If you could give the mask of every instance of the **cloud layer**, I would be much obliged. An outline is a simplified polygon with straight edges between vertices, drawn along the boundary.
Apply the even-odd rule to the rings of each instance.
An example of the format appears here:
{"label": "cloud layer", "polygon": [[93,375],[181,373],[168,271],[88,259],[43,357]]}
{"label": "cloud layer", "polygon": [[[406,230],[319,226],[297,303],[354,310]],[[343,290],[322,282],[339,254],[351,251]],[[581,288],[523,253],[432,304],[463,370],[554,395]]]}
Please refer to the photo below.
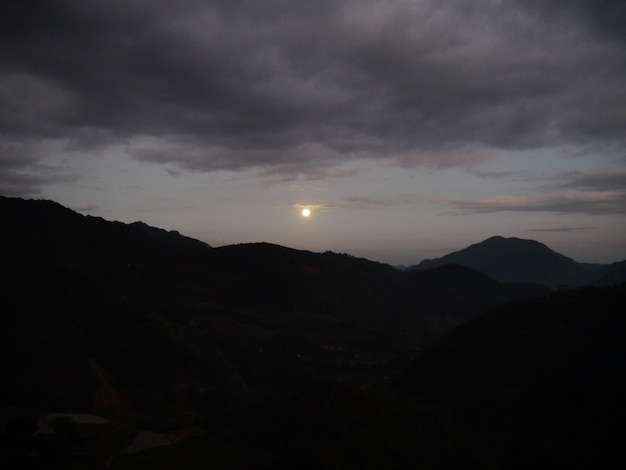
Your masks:
{"label": "cloud layer", "polygon": [[451,166],[481,161],[493,150],[556,148],[564,152],[591,153],[622,158],[626,141],[626,21],[623,1],[581,1],[555,2],[492,0],[477,3],[469,0],[250,1],[80,0],[12,2],[0,18],[0,62],[0,188],[15,192],[35,191],[42,179],[58,177],[40,172],[39,161],[54,152],[86,153],[121,147],[132,157],[192,171],[253,169],[284,178],[320,178],[343,162],[360,159],[388,160],[403,165]]}
{"label": "cloud layer", "polygon": [[481,199],[464,199],[452,198],[439,201],[457,208],[459,214],[501,212],[505,211],[575,213],[596,214],[626,214],[626,170],[613,169],[582,173],[569,173],[567,180],[559,185],[561,189],[543,194],[518,196],[512,195],[497,195]]}
{"label": "cloud layer", "polygon": [[534,211],[568,213],[607,214],[626,213],[626,191],[562,191],[536,196],[518,196],[500,195],[478,200],[450,199],[445,201],[461,210],[463,214],[472,213],[487,213],[509,211]]}

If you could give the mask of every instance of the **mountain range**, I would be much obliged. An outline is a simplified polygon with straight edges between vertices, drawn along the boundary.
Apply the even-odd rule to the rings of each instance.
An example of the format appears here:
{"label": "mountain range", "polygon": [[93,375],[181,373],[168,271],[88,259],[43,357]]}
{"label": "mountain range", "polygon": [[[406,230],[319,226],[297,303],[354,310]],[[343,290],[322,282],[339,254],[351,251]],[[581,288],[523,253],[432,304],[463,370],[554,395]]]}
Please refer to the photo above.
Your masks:
{"label": "mountain range", "polygon": [[542,284],[555,289],[564,286],[601,285],[610,284],[626,280],[626,261],[616,262],[609,265],[581,263],[556,252],[538,241],[494,236],[471,246],[436,259],[426,259],[416,265],[410,266],[407,270],[424,270],[446,265],[455,264],[465,266],[481,272],[500,282],[529,282]]}
{"label": "mountain range", "polygon": [[[20,372],[4,385],[4,394],[17,403],[35,403],[48,408],[66,407],[74,400],[90,408],[112,407],[118,412],[135,407],[120,396],[142,394],[128,391],[153,382],[151,364],[160,363],[159,371],[172,373],[171,382],[195,383],[189,387],[216,390],[233,387],[281,389],[286,373],[309,377],[352,362],[355,370],[368,363],[380,363],[416,351],[480,311],[502,303],[549,295],[548,288],[532,284],[500,283],[476,271],[462,266],[448,266],[421,272],[401,272],[387,265],[332,252],[315,253],[264,243],[254,243],[212,248],[205,243],[139,223],[126,224],[78,214],[52,201],[0,198],[0,256],[8,326],[2,333],[4,343],[20,353],[16,364],[15,354],[6,355],[6,368]],[[111,403],[96,398],[104,389],[117,391]],[[182,367],[169,351],[186,358]],[[110,348],[110,338],[115,338],[116,348]],[[51,381],[51,375],[66,379]],[[134,401],[149,403],[146,397]]]}
{"label": "mountain range", "polygon": [[[81,215],[53,202],[0,197],[0,282],[2,286],[0,342],[0,422],[6,431],[0,436],[0,465],[4,468],[130,468],[294,468],[390,468],[460,466],[483,468],[526,468],[534,462],[602,462],[619,455],[620,436],[570,431],[575,422],[608,427],[622,419],[620,395],[625,391],[623,333],[625,289],[620,265],[582,266],[536,242],[496,237],[467,249],[492,261],[473,268],[460,263],[400,271],[388,265],[333,252],[315,253],[264,243],[250,243],[216,248],[174,232],[139,223],[127,224]],[[51,437],[37,432],[37,419],[51,411],[96,413],[114,421],[101,427],[58,422]],[[130,455],[121,452],[140,428],[186,436],[179,444]],[[595,283],[614,284],[555,292],[549,287],[566,283],[582,272],[595,275]],[[544,266],[557,266],[550,283],[535,277],[524,262],[531,259]],[[512,272],[507,283],[484,270],[507,259]],[[535,445],[551,437],[556,446],[550,449]]]}

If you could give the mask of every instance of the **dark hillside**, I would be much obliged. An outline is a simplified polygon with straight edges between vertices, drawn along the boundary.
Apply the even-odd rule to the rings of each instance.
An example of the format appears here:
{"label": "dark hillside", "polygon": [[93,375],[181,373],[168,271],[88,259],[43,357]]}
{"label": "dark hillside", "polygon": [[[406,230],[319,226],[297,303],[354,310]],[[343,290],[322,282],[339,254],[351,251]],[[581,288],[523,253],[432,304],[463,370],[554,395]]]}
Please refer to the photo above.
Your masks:
{"label": "dark hillside", "polygon": [[96,399],[102,389],[114,390],[131,404],[107,403],[121,412],[134,407],[159,407],[174,390],[230,390],[238,388],[282,389],[298,381],[333,373],[339,368],[359,372],[370,366],[405,356],[486,307],[523,298],[545,295],[546,291],[538,287],[502,285],[475,271],[457,267],[414,273],[401,273],[390,266],[331,252],[319,254],[264,243],[236,245],[214,249],[186,237],[138,223],[128,225],[79,215],[53,202],[0,198],[2,281],[4,288],[3,366],[17,375],[3,384],[2,393],[10,403],[53,408],[101,408],[105,405]]}
{"label": "dark hillside", "polygon": [[453,420],[471,430],[497,457],[503,468],[526,468],[540,466],[555,468],[591,468],[606,467],[619,461],[626,464],[626,454],[623,449],[626,387],[626,284],[618,287],[585,288],[564,294],[556,294],[547,299],[503,306],[474,318],[454,331],[424,353],[415,364],[412,373],[413,387],[423,396],[436,397],[448,406]]}
{"label": "dark hillside", "polygon": [[626,277],[626,261],[622,261],[609,264],[601,267],[594,271],[594,275],[590,278],[591,284],[600,286],[603,285],[614,285],[623,282]]}
{"label": "dark hillside", "polygon": [[97,217],[83,216],[52,201],[42,200],[26,200],[0,196],[0,218],[2,225],[0,232],[0,254],[4,257],[18,260],[33,259],[48,263],[83,268],[135,264],[149,262],[162,262],[185,257],[203,256],[210,247],[202,242],[183,236],[176,232],[170,232],[152,227],[140,222],[128,225],[120,222],[110,222]]}
{"label": "dark hillside", "polygon": [[[261,243],[213,248],[184,236],[138,223],[128,225],[80,215],[51,202],[1,198],[0,205],[2,221],[0,257],[2,296],[0,339],[0,368],[5,372],[0,387],[0,419],[21,410],[18,427],[46,412],[89,412],[110,417],[118,422],[84,438],[96,449],[94,459],[101,464],[124,447],[105,447],[119,429],[177,430],[192,437],[183,443],[133,456],[115,456],[113,468],[152,468],[164,463],[174,468],[184,454],[188,468],[232,468],[233,455],[255,469],[255,461],[285,468],[302,467],[303,460],[315,467],[404,468],[418,464],[430,468],[473,462],[480,467],[489,463],[471,434],[439,414],[441,410],[396,387],[394,380],[419,350],[484,309],[523,298],[549,295],[547,287],[527,285],[505,285],[466,267],[452,266],[406,274],[383,264],[332,252],[314,253]],[[41,435],[23,434],[21,459],[43,454]],[[3,468],[3,451],[16,448],[13,430],[0,436],[0,464]],[[63,454],[76,464],[76,450]],[[67,468],[89,468],[66,464]]]}
{"label": "dark hillside", "polygon": [[566,284],[573,286],[587,283],[597,266],[582,264],[555,252],[543,244],[536,241],[496,236],[458,251],[437,259],[424,260],[416,266],[411,266],[409,270],[421,270],[451,264],[459,264],[480,271],[500,282],[506,282],[539,283],[556,289],[561,285]]}
{"label": "dark hillside", "polygon": [[488,276],[469,268],[459,265],[444,265],[439,267],[422,271],[410,271],[405,274],[414,282],[415,288],[419,293],[418,299],[422,306],[428,310],[428,305],[438,305],[441,309],[445,304],[445,310],[454,313],[463,318],[468,318],[478,312],[497,304],[537,297],[542,297],[549,294],[549,289],[541,285],[535,284],[513,283],[504,284],[493,280]]}

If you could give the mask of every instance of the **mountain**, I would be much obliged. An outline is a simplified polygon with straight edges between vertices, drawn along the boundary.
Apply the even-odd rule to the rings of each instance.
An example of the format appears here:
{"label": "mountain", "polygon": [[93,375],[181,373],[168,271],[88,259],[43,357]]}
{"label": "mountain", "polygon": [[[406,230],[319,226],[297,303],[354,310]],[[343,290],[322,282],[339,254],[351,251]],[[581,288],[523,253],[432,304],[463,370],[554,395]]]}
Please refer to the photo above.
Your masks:
{"label": "mountain", "polygon": [[181,235],[177,232],[158,229],[139,222],[128,225],[120,222],[110,222],[98,217],[83,216],[53,201],[41,200],[26,200],[0,196],[0,220],[4,221],[0,234],[0,253],[4,256],[25,259],[39,258],[52,263],[75,263],[82,266],[94,264],[109,265],[124,263],[161,262],[182,257],[191,257],[202,254],[211,247],[207,244]]}
{"label": "mountain", "polygon": [[588,284],[598,284],[605,282],[626,280],[620,273],[624,273],[623,269],[615,269],[603,274],[603,265],[591,265],[577,262],[552,250],[542,243],[532,240],[495,236],[456,252],[451,253],[441,258],[424,260],[417,265],[411,266],[408,270],[422,270],[450,264],[457,264],[469,267],[486,274],[496,280],[502,282],[518,282],[539,283],[555,289],[563,285],[576,286]]}
{"label": "mountain", "polygon": [[617,262],[602,266],[594,270],[594,272],[590,283],[594,285],[607,285],[618,284],[626,280],[626,259],[625,261]]}
{"label": "mountain", "polygon": [[188,388],[219,390],[242,388],[279,389],[295,377],[309,377],[345,366],[356,371],[365,363],[386,361],[422,346],[484,309],[505,302],[545,295],[547,290],[538,286],[501,284],[477,272],[457,266],[416,273],[403,273],[387,265],[332,252],[313,253],[261,242],[215,248],[173,232],[168,232],[139,223],[125,224],[82,215],[49,201],[0,198],[0,259],[5,290],[2,337],[7,352],[4,365],[18,374],[3,386],[4,394],[16,403],[63,408],[74,402],[91,409],[114,408],[122,412],[126,407],[93,398],[112,388],[128,399],[126,408],[145,407],[161,393],[186,382]]}
{"label": "mountain", "polygon": [[[615,455],[615,437],[604,430],[625,418],[619,408],[623,394],[623,288],[585,288],[561,294],[536,284],[499,282],[488,275],[458,264],[404,272],[387,265],[334,252],[316,253],[265,243],[252,243],[212,248],[202,242],[140,223],[124,224],[78,214],[51,201],[0,198],[0,304],[0,468],[355,468],[509,468],[539,462],[604,462]],[[93,413],[110,418],[109,424],[75,424],[62,417],[42,426],[42,417],[51,411]],[[155,435],[140,431],[149,430],[172,444],[127,454],[133,440]],[[622,263],[596,269],[606,278],[619,277]]]}
{"label": "mountain", "polygon": [[[391,381],[419,351],[483,310],[504,303],[549,295],[549,289],[537,285],[500,283],[472,269],[456,265],[416,272],[402,272],[387,265],[333,252],[315,253],[264,243],[251,243],[214,248],[180,234],[137,223],[127,224],[81,215],[51,201],[0,198],[0,284],[2,288],[0,315],[0,429],[12,429],[0,435],[0,466],[4,468],[47,468],[42,464],[16,464],[37,455],[66,460],[56,468],[91,468],[76,461],[86,452],[102,466],[106,457],[114,460],[113,468],[177,467],[182,455],[194,461],[187,468],[232,468],[233,458],[251,459],[247,468],[302,466],[302,459],[324,466],[359,462],[360,469],[381,467],[392,455],[400,467],[436,459],[459,439],[429,408],[415,403],[403,392],[391,388]],[[149,463],[138,464],[133,456],[121,456],[124,440],[115,433],[130,433],[137,425],[153,430],[175,430],[196,436],[167,450],[143,454]],[[59,423],[67,440],[48,438],[31,430],[41,415],[49,411],[98,413],[116,421],[108,427],[75,429]],[[451,460],[460,463],[480,459],[480,449],[463,445]],[[81,441],[75,439],[80,430],[89,443],[78,449]]]}
{"label": "mountain", "polygon": [[426,350],[414,363],[408,375],[414,394],[436,398],[442,413],[457,427],[466,430],[486,453],[490,453],[500,468],[529,468],[539,462],[550,468],[597,468],[626,463],[623,447],[623,424],[626,417],[626,344],[623,339],[626,323],[626,284],[608,287],[586,287],[542,299],[501,306],[473,318]]}

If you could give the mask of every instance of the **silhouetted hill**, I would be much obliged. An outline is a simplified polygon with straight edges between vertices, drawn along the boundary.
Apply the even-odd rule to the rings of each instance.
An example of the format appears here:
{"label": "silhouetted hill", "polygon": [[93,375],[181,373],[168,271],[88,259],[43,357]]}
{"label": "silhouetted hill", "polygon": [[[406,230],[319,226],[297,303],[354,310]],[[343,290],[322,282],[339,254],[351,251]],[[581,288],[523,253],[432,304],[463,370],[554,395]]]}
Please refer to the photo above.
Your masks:
{"label": "silhouetted hill", "polygon": [[502,306],[470,320],[423,353],[414,365],[411,378],[415,390],[424,396],[436,397],[446,407],[449,418],[458,425],[470,429],[486,451],[493,453],[502,468],[526,468],[539,466],[553,468],[604,468],[626,462],[626,455],[623,450],[626,383],[626,343],[623,338],[626,327],[626,283],[615,287],[583,288],[567,293],[558,293],[546,299]]}
{"label": "silhouetted hill", "polygon": [[[624,421],[624,287],[585,289],[551,295],[547,287],[521,283],[504,284],[476,270],[455,264],[404,273],[387,265],[332,252],[313,253],[262,242],[213,248],[181,235],[136,223],[130,225],[79,215],[53,202],[0,198],[0,282],[2,286],[0,342],[0,467],[17,468],[26,461],[34,468],[101,468],[107,460],[112,468],[455,468],[567,467],[601,465],[618,458],[619,435],[607,431]],[[95,412],[117,420],[108,427],[75,428],[61,422],[54,437],[35,433],[39,411]],[[156,430],[182,429],[189,437],[181,443],[129,455],[119,453],[129,442],[133,427]],[[619,278],[624,263],[591,268],[600,279]]]}
{"label": "silhouetted hill", "polygon": [[420,300],[426,304],[430,302],[446,305],[446,310],[455,313],[463,318],[467,318],[496,304],[504,303],[549,295],[549,289],[539,284],[521,283],[510,283],[504,284],[496,281],[486,275],[465,266],[450,264],[431,269],[407,272],[407,276],[415,280],[420,290]]}
{"label": "silhouetted hill", "polygon": [[162,262],[182,257],[191,257],[203,254],[210,247],[204,243],[181,235],[177,232],[170,232],[138,222],[129,225],[119,222],[110,222],[98,217],[84,216],[68,209],[55,202],[46,200],[26,200],[0,196],[0,218],[3,222],[0,232],[0,249],[3,256],[25,259],[38,258],[52,263],[69,264],[86,267],[94,263],[101,265],[128,264],[147,262]]}
{"label": "silhouetted hill", "polygon": [[626,278],[626,261],[621,261],[602,266],[595,269],[592,275],[589,279],[589,283],[597,286],[617,284],[623,282]]}
{"label": "silhouetted hill", "polygon": [[314,253],[263,243],[244,244],[211,249],[201,242],[139,223],[129,225],[77,214],[53,202],[0,198],[2,283],[6,288],[3,337],[9,361],[11,349],[20,357],[13,369],[19,374],[5,384],[5,391],[15,402],[64,407],[73,402],[94,407],[97,390],[113,388],[140,407],[151,402],[142,395],[147,390],[167,389],[183,382],[209,390],[243,387],[280,388],[300,377],[304,379],[343,367],[357,371],[369,363],[382,363],[421,346],[483,309],[505,302],[547,294],[546,289],[524,285],[503,285],[468,268],[452,267],[416,273],[403,273],[387,265],[332,252]]}
{"label": "silhouetted hill", "polygon": [[[408,270],[421,270],[449,264],[457,264],[469,267],[486,274],[499,282],[515,282],[538,283],[554,288],[564,285],[575,286],[600,282],[597,276],[597,272],[603,265],[591,265],[577,262],[552,250],[545,245],[536,241],[495,236],[456,252],[451,253],[441,258],[424,260],[417,265],[411,266]],[[612,280],[625,281],[626,277],[613,276]]]}

